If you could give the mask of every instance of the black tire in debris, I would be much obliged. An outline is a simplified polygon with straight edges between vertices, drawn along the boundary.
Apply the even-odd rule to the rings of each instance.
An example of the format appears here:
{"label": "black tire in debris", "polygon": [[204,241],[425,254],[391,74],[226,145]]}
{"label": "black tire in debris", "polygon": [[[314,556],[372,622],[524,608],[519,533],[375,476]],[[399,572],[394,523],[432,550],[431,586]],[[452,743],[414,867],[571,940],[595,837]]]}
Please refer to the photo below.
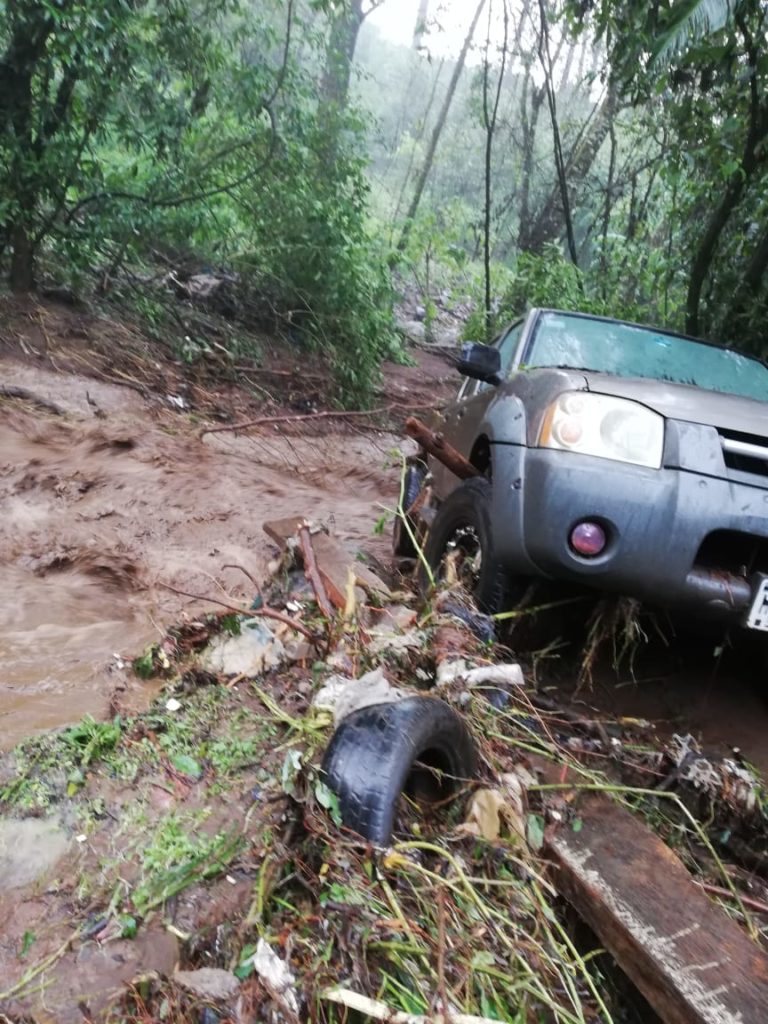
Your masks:
{"label": "black tire in debris", "polygon": [[403,792],[416,801],[426,803],[446,800],[460,785],[461,781],[473,777],[477,763],[473,739],[461,716],[440,699],[426,696],[407,698],[398,702],[367,707],[352,713],[344,719],[334,734],[325,755],[322,767],[326,783],[338,797],[343,823],[375,845],[383,847],[389,844],[399,800]]}
{"label": "black tire in debris", "polygon": [[[420,493],[427,472],[424,463],[418,461],[407,465],[402,484],[402,506],[411,529],[416,535],[416,524],[412,517],[407,515],[408,511],[414,504]],[[417,558],[417,551],[400,515],[396,515],[393,523],[392,542],[393,553],[396,557],[405,558]]]}
{"label": "black tire in debris", "polygon": [[[442,503],[431,525],[426,539],[424,554],[437,581],[444,575],[444,560],[452,549],[476,545],[479,564],[471,579],[464,577],[464,583],[481,611],[491,615],[505,610],[511,599],[511,581],[509,575],[501,565],[496,555],[491,524],[491,503],[492,483],[484,477],[475,477],[462,482]],[[425,566],[420,564],[418,570],[418,579],[421,592],[427,595],[431,584]]]}

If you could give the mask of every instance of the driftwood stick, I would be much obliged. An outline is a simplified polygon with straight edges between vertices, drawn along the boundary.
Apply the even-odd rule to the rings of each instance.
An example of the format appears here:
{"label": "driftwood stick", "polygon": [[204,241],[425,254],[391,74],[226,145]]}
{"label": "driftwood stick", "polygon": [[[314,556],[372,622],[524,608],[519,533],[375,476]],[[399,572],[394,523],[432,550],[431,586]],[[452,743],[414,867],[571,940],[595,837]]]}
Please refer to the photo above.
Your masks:
{"label": "driftwood stick", "polygon": [[299,528],[298,536],[306,574],[311,584],[317,599],[319,608],[326,619],[330,621],[333,617],[334,611],[318,569],[317,561],[314,550],[308,524],[306,522]]}
{"label": "driftwood stick", "polygon": [[[698,881],[694,881],[698,886],[708,893],[734,901],[736,898],[732,892],[726,888],[711,884]],[[743,893],[739,892],[738,899],[747,907],[761,913],[768,914],[768,903],[749,896]]]}
{"label": "driftwood stick", "polygon": [[206,428],[199,433],[200,438],[208,434],[248,429],[254,427],[285,423],[289,424],[322,419],[337,419],[369,417],[386,413],[399,409],[434,409],[434,403],[422,405],[414,405],[403,403],[392,403],[368,410],[345,411],[341,410],[329,410],[312,413],[293,415],[279,415],[259,418],[238,423]]}
{"label": "driftwood stick", "polygon": [[431,455],[446,466],[453,474],[463,480],[480,475],[479,470],[475,467],[456,449],[452,446],[439,434],[432,431],[421,421],[414,417],[409,417],[405,425],[405,434],[414,439]]}
{"label": "driftwood stick", "polygon": [[306,627],[301,623],[287,615],[274,609],[265,607],[257,609],[251,609],[240,607],[209,596],[196,594],[180,589],[162,581],[157,581],[158,585],[165,589],[178,595],[201,601],[218,605],[232,612],[248,617],[262,617],[269,618],[282,622],[303,635],[314,644],[317,644],[317,637]]}
{"label": "driftwood stick", "polygon": [[15,398],[29,402],[57,416],[64,416],[64,409],[52,402],[42,398],[25,388],[20,387],[4,385],[0,387],[0,398]]}

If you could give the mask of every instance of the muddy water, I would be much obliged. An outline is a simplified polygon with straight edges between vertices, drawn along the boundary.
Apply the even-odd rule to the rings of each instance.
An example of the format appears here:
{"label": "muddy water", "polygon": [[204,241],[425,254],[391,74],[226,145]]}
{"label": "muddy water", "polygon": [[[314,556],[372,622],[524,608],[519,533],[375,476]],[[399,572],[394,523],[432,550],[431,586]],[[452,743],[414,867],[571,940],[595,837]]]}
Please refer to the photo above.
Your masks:
{"label": "muddy water", "polygon": [[5,406],[0,414],[0,564],[4,565],[0,601],[0,746],[7,748],[32,732],[73,722],[87,712],[98,718],[108,715],[114,697],[135,704],[150,694],[121,666],[181,615],[205,605],[168,591],[163,585],[221,599],[247,597],[252,588],[246,573],[262,578],[275,551],[261,529],[264,520],[303,513],[332,527],[352,545],[384,553],[383,542],[372,535],[382,496],[396,491],[397,472],[388,456],[394,437],[352,436],[234,438],[224,433],[201,441],[185,419],[124,390],[70,375],[49,374],[9,364],[3,366],[3,381],[28,387],[66,409],[66,417],[53,417],[22,403]]}

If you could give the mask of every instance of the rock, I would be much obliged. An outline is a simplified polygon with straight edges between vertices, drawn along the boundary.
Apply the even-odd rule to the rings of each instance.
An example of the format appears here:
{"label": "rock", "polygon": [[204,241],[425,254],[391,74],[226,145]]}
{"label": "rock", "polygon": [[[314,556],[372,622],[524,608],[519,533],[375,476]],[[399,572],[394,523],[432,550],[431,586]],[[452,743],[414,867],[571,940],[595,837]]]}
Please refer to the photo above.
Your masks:
{"label": "rock", "polygon": [[426,332],[424,323],[417,320],[400,321],[397,325],[400,332],[404,335],[406,339],[417,344],[423,344],[426,340]]}
{"label": "rock", "polygon": [[69,849],[70,841],[57,822],[49,819],[0,820],[0,890],[16,889],[42,879]]}
{"label": "rock", "polygon": [[219,968],[201,968],[193,971],[176,971],[173,976],[174,980],[181,986],[201,997],[223,1001],[230,999],[238,993],[240,986],[238,978],[230,972]]}
{"label": "rock", "polygon": [[203,668],[208,671],[228,675],[236,675],[255,676],[279,665],[285,656],[285,649],[282,643],[263,622],[257,619],[252,619],[241,622],[241,633],[235,636],[223,634],[215,638],[203,655],[201,662]]}
{"label": "rock", "polygon": [[461,337],[461,329],[457,326],[443,326],[435,323],[432,327],[430,341],[435,347],[442,348],[455,348],[459,346]]}

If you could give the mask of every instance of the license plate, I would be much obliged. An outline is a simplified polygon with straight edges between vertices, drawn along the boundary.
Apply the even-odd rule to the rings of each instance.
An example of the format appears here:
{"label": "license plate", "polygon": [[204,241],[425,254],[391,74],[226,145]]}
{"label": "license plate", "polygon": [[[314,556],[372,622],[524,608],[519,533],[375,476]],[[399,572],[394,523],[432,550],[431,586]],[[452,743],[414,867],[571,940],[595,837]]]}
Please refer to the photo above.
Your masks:
{"label": "license plate", "polygon": [[747,619],[747,626],[752,629],[768,632],[768,578],[762,578],[758,584]]}

